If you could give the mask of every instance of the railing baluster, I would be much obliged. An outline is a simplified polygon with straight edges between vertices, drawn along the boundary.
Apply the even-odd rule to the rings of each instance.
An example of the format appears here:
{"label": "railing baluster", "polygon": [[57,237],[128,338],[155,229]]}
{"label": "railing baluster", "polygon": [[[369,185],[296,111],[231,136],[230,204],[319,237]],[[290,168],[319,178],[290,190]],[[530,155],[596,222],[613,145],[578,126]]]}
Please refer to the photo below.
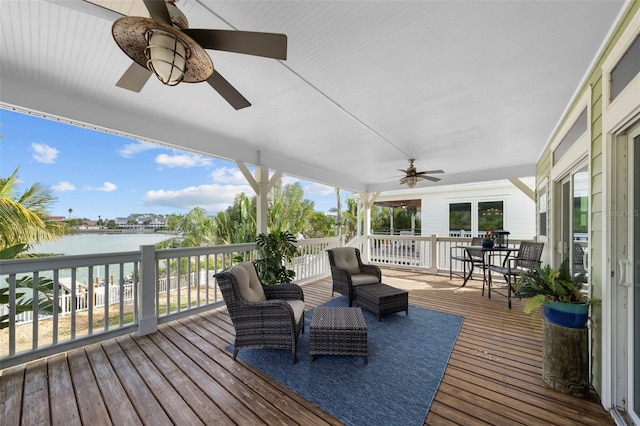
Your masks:
{"label": "railing baluster", "polygon": [[124,299],[125,295],[124,293],[125,289],[124,282],[124,276],[123,263],[120,263],[119,272],[118,286],[119,292],[119,326],[122,327],[124,323]]}
{"label": "railing baluster", "polygon": [[109,265],[104,265],[104,296],[104,330],[106,333],[109,329],[109,311],[110,291],[110,287],[108,278],[109,276]]}
{"label": "railing baluster", "polygon": [[8,306],[9,332],[9,355],[14,355],[16,350],[16,316],[17,312],[16,305],[16,274],[11,274],[9,277],[9,302]]}
{"label": "railing baluster", "polygon": [[33,290],[32,311],[33,315],[32,326],[32,349],[38,349],[38,329],[39,323],[38,319],[39,311],[39,273],[35,272],[33,275]]}
{"label": "railing baluster", "polygon": [[53,289],[53,322],[52,343],[54,344],[58,343],[59,321],[59,307],[60,303],[59,292],[59,284],[58,286],[59,278],[59,270],[55,269],[53,273],[53,280],[54,284]]}
{"label": "railing baluster", "polygon": [[[77,290],[76,287],[76,268],[71,268],[71,293],[70,297],[71,307],[71,340],[74,340],[76,337],[76,325],[77,327],[76,318],[76,309],[77,305],[76,300],[77,300],[76,295]],[[54,283],[54,287],[58,287],[58,282],[57,279]]]}
{"label": "railing baluster", "polygon": [[94,314],[95,294],[93,280],[93,266],[87,267],[88,276],[87,280],[88,292],[88,299],[87,303],[88,309],[88,317],[87,321],[88,327],[87,333],[89,336],[93,334],[93,318]]}

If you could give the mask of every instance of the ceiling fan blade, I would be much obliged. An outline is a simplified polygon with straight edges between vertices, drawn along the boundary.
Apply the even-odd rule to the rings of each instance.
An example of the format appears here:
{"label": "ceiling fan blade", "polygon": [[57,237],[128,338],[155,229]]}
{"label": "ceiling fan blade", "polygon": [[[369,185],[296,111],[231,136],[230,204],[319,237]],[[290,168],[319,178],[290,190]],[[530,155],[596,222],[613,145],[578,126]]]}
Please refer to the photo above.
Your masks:
{"label": "ceiling fan blade", "polygon": [[446,173],[442,170],[432,170],[430,171],[423,171],[416,173],[416,175],[433,174]]}
{"label": "ceiling fan blade", "polygon": [[144,3],[149,12],[152,19],[158,22],[169,26],[173,26],[166,4],[164,0],[143,0]]}
{"label": "ceiling fan blade", "polygon": [[114,21],[126,15],[118,10],[114,10],[102,5],[99,1],[95,0],[72,1],[64,0],[46,0],[46,1],[91,15],[103,18],[109,21]]}
{"label": "ceiling fan blade", "polygon": [[284,34],[240,31],[205,29],[186,29],[182,31],[200,44],[204,48],[245,54],[285,60],[287,56],[287,36]]}
{"label": "ceiling fan blade", "polygon": [[116,86],[132,91],[136,92],[140,92],[152,74],[152,72],[146,68],[143,67],[136,62],[132,62],[130,66],[121,77],[116,84]]}
{"label": "ceiling fan blade", "polygon": [[421,176],[417,177],[421,180],[424,179],[429,180],[435,182],[437,182],[441,180],[442,179],[430,176]]}
{"label": "ceiling fan blade", "polygon": [[206,81],[236,110],[251,106],[250,102],[245,98],[221,75],[214,69],[213,75]]}

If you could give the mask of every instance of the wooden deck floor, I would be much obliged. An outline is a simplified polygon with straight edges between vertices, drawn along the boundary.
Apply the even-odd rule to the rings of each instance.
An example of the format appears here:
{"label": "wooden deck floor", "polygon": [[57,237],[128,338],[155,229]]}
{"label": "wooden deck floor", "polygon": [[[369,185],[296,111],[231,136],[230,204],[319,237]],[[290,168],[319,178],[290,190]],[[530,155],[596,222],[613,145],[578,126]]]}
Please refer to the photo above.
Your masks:
{"label": "wooden deck floor", "polygon": [[[307,401],[247,365],[233,360],[225,348],[232,341],[234,329],[225,310],[218,310],[161,326],[158,333],[142,337],[128,335],[2,371],[0,378],[0,425],[64,424],[107,425],[163,424],[259,425],[337,425],[341,423]],[[384,282],[410,290],[410,304],[465,316],[465,320],[445,374],[425,423],[429,425],[451,424],[468,425],[606,425],[615,423],[596,400],[596,394],[586,399],[575,398],[547,389],[541,379],[541,332],[528,315],[522,314],[522,302],[516,301],[512,310],[508,310],[505,298],[497,296],[491,299],[481,296],[479,281],[471,281],[467,288],[459,289],[460,281],[413,272],[385,269],[383,273]],[[330,280],[326,279],[303,286],[307,307],[310,309],[332,298]]]}

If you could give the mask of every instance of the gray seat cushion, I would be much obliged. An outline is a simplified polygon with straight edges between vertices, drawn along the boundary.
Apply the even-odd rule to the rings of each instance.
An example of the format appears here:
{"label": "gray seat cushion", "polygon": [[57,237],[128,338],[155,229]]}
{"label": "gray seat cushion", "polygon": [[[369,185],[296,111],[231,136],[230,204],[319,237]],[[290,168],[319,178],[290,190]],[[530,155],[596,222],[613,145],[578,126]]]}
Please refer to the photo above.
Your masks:
{"label": "gray seat cushion", "polygon": [[292,307],[296,324],[299,322],[304,312],[305,306],[305,302],[301,300],[286,300],[287,303]]}
{"label": "gray seat cushion", "polygon": [[357,286],[375,284],[379,283],[378,277],[376,275],[366,274],[359,274],[357,275],[353,275],[351,276],[352,284],[353,286]]}

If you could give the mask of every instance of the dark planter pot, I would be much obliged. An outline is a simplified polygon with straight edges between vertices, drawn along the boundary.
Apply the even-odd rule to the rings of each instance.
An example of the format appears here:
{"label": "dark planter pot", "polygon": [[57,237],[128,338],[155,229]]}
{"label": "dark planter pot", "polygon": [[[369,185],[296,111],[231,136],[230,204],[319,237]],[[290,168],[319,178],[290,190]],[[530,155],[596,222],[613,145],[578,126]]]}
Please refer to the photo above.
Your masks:
{"label": "dark planter pot", "polygon": [[482,247],[485,248],[492,248],[494,246],[494,242],[492,241],[483,241],[482,243]]}
{"label": "dark planter pot", "polygon": [[551,323],[560,326],[571,328],[582,328],[586,326],[588,319],[589,304],[577,304],[563,303],[550,301],[544,304],[543,313],[544,311],[544,317]]}

